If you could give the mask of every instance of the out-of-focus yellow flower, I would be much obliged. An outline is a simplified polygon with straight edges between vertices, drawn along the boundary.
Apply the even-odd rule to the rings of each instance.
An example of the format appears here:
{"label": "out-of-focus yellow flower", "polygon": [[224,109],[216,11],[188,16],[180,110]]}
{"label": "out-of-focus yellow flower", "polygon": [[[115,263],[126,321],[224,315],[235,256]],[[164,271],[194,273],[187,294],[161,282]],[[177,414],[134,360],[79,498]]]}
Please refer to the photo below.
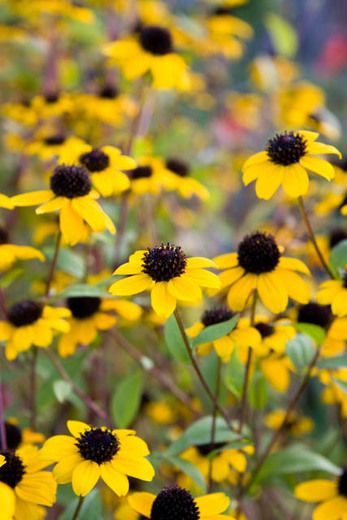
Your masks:
{"label": "out-of-focus yellow flower", "polygon": [[[310,433],[314,427],[314,423],[311,418],[304,416],[300,416],[297,412],[293,411],[286,423],[286,431],[294,436],[301,436]],[[282,423],[286,415],[286,411],[283,409],[277,409],[267,414],[264,420],[265,425],[269,428],[274,430],[278,430]]]}
{"label": "out-of-focus yellow flower", "polygon": [[266,91],[270,91],[282,84],[289,84],[298,77],[299,73],[298,67],[296,63],[284,57],[280,56],[272,57],[267,55],[257,56],[250,66],[250,77],[257,88]]}

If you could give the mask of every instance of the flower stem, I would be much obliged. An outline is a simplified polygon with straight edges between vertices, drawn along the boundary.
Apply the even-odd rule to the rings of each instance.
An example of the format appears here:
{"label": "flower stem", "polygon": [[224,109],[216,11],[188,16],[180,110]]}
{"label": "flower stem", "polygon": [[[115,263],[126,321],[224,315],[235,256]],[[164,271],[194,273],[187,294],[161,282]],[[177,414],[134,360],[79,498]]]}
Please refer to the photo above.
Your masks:
{"label": "flower stem", "polygon": [[[242,391],[241,403],[240,420],[238,428],[238,431],[241,432],[245,421],[246,416],[247,398],[249,384],[251,364],[252,362],[253,348],[249,347],[248,349],[245,369],[245,373]],[[252,303],[250,321],[250,325],[253,326],[255,321],[255,316],[258,294],[256,289],[253,294]]]}
{"label": "flower stem", "polygon": [[236,429],[232,425],[228,416],[224,409],[220,406],[204,377],[197,362],[195,358],[188,338],[186,334],[182,320],[178,310],[176,309],[174,313],[175,318],[181,334],[186,350],[191,361],[193,367],[200,382],[216,409],[224,419],[231,430],[236,432]]}
{"label": "flower stem", "polygon": [[33,346],[32,349],[32,354],[30,362],[30,386],[29,397],[30,403],[29,401],[30,409],[30,426],[32,430],[36,431],[37,427],[37,403],[36,399],[37,391],[37,371],[38,351],[37,347]]}
{"label": "flower stem", "polygon": [[242,496],[252,486],[260,472],[260,471],[275,445],[280,438],[287,425],[291,415],[301,398],[310,380],[314,368],[319,358],[322,346],[319,346],[308,367],[305,375],[297,391],[289,403],[284,417],[278,429],[274,433],[267,447],[264,452],[260,457],[251,477],[248,481],[246,487],[242,491]]}
{"label": "flower stem", "polygon": [[[221,386],[221,375],[222,363],[220,358],[218,355],[217,366],[216,384],[215,391],[215,395],[216,403],[218,404]],[[212,450],[214,449],[216,430],[216,426],[218,410],[216,404],[215,404],[213,408],[213,412],[211,430],[210,444]],[[213,457],[211,457],[209,461],[208,480],[208,493],[212,493],[213,483],[212,477],[213,463]]]}
{"label": "flower stem", "polygon": [[47,279],[45,293],[45,297],[48,297],[50,292],[51,287],[53,280],[56,267],[61,243],[61,239],[62,237],[61,232],[59,229],[56,239],[55,247],[54,252]]}
{"label": "flower stem", "polygon": [[72,520],[77,520],[78,517],[82,507],[83,503],[85,497],[81,496],[80,495],[78,503],[73,515]]}
{"label": "flower stem", "polygon": [[330,278],[334,279],[335,277],[324,257],[320,249],[315,236],[311,223],[309,219],[307,211],[305,207],[303,197],[298,197],[298,201],[301,213],[307,229],[309,237],[315,250],[317,255],[324,270],[326,271]]}
{"label": "flower stem", "polygon": [[4,390],[3,385],[1,380],[0,383],[0,435],[1,447],[2,451],[6,451],[7,449],[7,439],[5,421],[5,416],[4,409],[5,411],[4,394]]}

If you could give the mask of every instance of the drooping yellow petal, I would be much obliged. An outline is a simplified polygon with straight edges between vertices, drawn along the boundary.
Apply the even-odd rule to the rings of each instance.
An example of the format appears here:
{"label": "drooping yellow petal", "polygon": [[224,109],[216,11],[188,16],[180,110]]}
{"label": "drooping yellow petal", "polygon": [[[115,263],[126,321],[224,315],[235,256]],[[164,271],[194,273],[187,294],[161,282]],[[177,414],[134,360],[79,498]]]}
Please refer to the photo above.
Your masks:
{"label": "drooping yellow petal", "polygon": [[195,501],[199,508],[200,513],[202,517],[207,516],[216,515],[225,511],[228,507],[230,503],[230,499],[223,493],[212,493],[212,494],[201,496],[195,499]]}
{"label": "drooping yellow petal", "polygon": [[110,463],[106,463],[101,465],[100,470],[101,468],[101,477],[106,484],[119,496],[124,496],[128,493],[129,487],[129,482],[127,477],[122,473],[116,470],[115,466]]}
{"label": "drooping yellow petal", "polygon": [[151,510],[155,499],[155,495],[145,492],[136,492],[129,496],[128,501],[131,507],[137,512],[141,515],[146,516],[144,517],[150,518]]}
{"label": "drooping yellow petal", "polygon": [[14,516],[15,508],[15,494],[12,488],[5,484],[1,482],[0,485],[0,492],[1,514],[1,518],[4,520],[12,520]]}
{"label": "drooping yellow petal", "polygon": [[307,148],[307,152],[310,154],[323,154],[321,155],[330,154],[334,154],[338,156],[339,158],[343,158],[341,153],[335,146],[329,145],[319,142],[312,142],[308,144]]}
{"label": "drooping yellow petal", "polygon": [[288,294],[286,289],[279,275],[275,271],[270,273],[265,273],[261,274],[258,278],[257,287],[260,298],[265,306],[271,311],[275,313],[283,312],[286,308],[288,304]]}
{"label": "drooping yellow petal", "polygon": [[238,254],[236,253],[228,253],[221,255],[214,258],[215,263],[219,269],[223,269],[236,267],[238,264]]}
{"label": "drooping yellow petal", "polygon": [[55,501],[55,499],[57,484],[52,474],[47,471],[39,471],[31,473],[25,473],[21,481],[16,487],[16,495],[23,500],[27,502],[38,504],[50,507]]}
{"label": "drooping yellow petal", "polygon": [[74,493],[78,496],[85,496],[93,489],[97,482],[101,474],[100,467],[97,463],[89,460],[83,460],[74,470],[72,476],[72,486]]}
{"label": "drooping yellow petal", "polygon": [[302,304],[308,303],[310,295],[310,290],[309,286],[297,273],[290,271],[278,269],[278,273],[282,272],[281,273],[281,278],[283,283],[286,288],[289,297]]}
{"label": "drooping yellow petal", "polygon": [[285,168],[284,173],[282,186],[286,194],[290,197],[296,198],[307,193],[309,185],[309,180],[308,175],[305,169],[299,164],[294,164],[290,166]]}
{"label": "drooping yellow petal", "polygon": [[94,200],[88,196],[84,196],[72,200],[72,206],[77,213],[83,218],[94,231],[102,231],[106,229],[113,234],[115,233],[115,227],[112,221],[108,215],[104,212],[99,204]]}
{"label": "drooping yellow petal", "polygon": [[281,256],[280,260],[279,261],[279,267],[285,269],[298,271],[308,275],[310,274],[310,272],[305,263],[300,260],[295,258],[285,257]]}
{"label": "drooping yellow petal", "polygon": [[69,245],[74,245],[84,240],[86,232],[85,225],[82,218],[72,208],[71,204],[68,204],[62,208],[60,212],[60,228],[62,232],[62,235],[65,241]]}
{"label": "drooping yellow petal", "polygon": [[325,160],[315,157],[309,156],[305,156],[300,159],[300,164],[306,168],[318,174],[324,178],[329,181],[335,177],[335,172],[334,168],[330,163]]}
{"label": "drooping yellow petal", "polygon": [[257,197],[261,199],[268,200],[273,196],[280,186],[282,182],[284,175],[284,168],[278,165],[269,165],[264,171],[260,172],[256,182],[256,193]]}
{"label": "drooping yellow petal", "polygon": [[152,279],[148,275],[141,273],[143,274],[136,274],[132,276],[119,280],[112,284],[109,288],[109,292],[114,295],[119,296],[125,296],[130,295],[137,294],[146,290],[150,288],[153,284]]}
{"label": "drooping yellow petal", "polygon": [[333,314],[338,315],[336,316],[342,317],[346,315],[347,313],[347,301],[346,299],[347,291],[346,289],[342,289],[339,293],[334,296],[331,306]]}
{"label": "drooping yellow petal", "polygon": [[83,433],[88,430],[90,430],[90,426],[86,423],[85,423],[81,421],[69,420],[67,422],[67,427],[69,431],[74,437],[78,437]]}
{"label": "drooping yellow petal", "polygon": [[241,278],[233,284],[229,290],[227,297],[228,304],[231,309],[236,311],[240,311],[244,309],[249,298],[252,292],[256,288],[257,282],[257,276],[253,274],[247,273]]}
{"label": "drooping yellow petal", "polygon": [[186,265],[187,269],[198,269],[211,268],[215,268],[217,267],[215,262],[214,261],[207,258],[201,257],[191,257],[187,259],[187,263]]}
{"label": "drooping yellow petal", "polygon": [[30,193],[16,195],[11,198],[11,202],[16,206],[22,207],[42,204],[42,203],[46,202],[54,197],[54,193],[50,190],[40,190],[42,191],[28,192]]}
{"label": "drooping yellow petal", "polygon": [[262,151],[253,155],[247,159],[243,166],[243,170],[245,170],[249,167],[254,165],[258,165],[263,162],[268,161],[268,153],[264,151]]}
{"label": "drooping yellow petal", "polygon": [[37,214],[43,214],[59,210],[63,207],[69,203],[68,199],[64,197],[56,197],[41,205],[36,211]]}
{"label": "drooping yellow petal", "polygon": [[154,310],[160,317],[166,318],[170,316],[174,311],[176,307],[176,299],[169,291],[167,282],[157,282],[153,287],[151,294],[151,303]]}
{"label": "drooping yellow petal", "polygon": [[319,502],[328,500],[332,498],[337,495],[337,487],[336,482],[331,481],[323,479],[315,479],[299,484],[295,489],[295,496],[299,499],[308,502]]}
{"label": "drooping yellow petal", "polygon": [[151,481],[154,477],[155,473],[154,469],[152,465],[147,459],[138,457],[133,459],[128,457],[121,458],[117,456],[112,463],[114,468],[118,471],[128,476],[146,481]]}

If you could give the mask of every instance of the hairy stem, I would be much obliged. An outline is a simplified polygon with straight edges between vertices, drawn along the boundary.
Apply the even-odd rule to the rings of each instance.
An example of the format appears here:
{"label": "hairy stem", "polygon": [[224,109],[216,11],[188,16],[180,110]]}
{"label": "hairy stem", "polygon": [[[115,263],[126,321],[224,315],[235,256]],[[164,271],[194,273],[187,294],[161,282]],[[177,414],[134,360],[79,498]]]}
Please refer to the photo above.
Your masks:
{"label": "hairy stem", "polygon": [[[217,374],[216,378],[215,397],[216,403],[213,408],[213,412],[211,430],[210,444],[212,449],[213,449],[215,443],[216,431],[216,426],[218,410],[216,404],[218,405],[219,398],[221,386],[221,377],[222,363],[220,357],[218,356]],[[211,493],[213,488],[212,472],[213,468],[213,457],[211,457],[209,461],[208,482],[208,488],[207,486],[208,493]]]}
{"label": "hairy stem", "polygon": [[80,495],[78,503],[73,515],[72,520],[77,520],[78,517],[81,510],[83,504],[84,498],[85,497],[81,496]]}

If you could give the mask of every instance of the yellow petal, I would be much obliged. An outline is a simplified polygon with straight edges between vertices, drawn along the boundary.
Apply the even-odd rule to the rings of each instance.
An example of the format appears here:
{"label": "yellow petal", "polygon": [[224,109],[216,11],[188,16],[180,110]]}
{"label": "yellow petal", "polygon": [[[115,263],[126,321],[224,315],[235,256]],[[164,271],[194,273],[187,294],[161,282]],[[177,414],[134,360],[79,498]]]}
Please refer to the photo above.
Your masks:
{"label": "yellow petal", "polygon": [[17,195],[11,198],[11,202],[16,206],[22,207],[27,206],[38,205],[48,201],[54,197],[54,193],[50,190],[43,190],[41,191],[37,191],[24,194]]}
{"label": "yellow petal", "polygon": [[299,164],[294,164],[285,168],[282,185],[285,192],[288,196],[294,198],[298,197],[307,193],[309,185],[309,180],[308,175],[305,169]]}
{"label": "yellow petal", "polygon": [[168,291],[168,282],[156,282],[151,292],[151,303],[154,310],[160,317],[166,318],[170,316],[174,311],[176,307],[176,298]]}
{"label": "yellow petal", "polygon": [[146,481],[151,481],[154,477],[155,473],[154,469],[152,465],[147,459],[143,458],[123,458],[116,456],[112,463],[116,470],[129,476],[135,478]]}
{"label": "yellow petal", "polygon": [[124,496],[128,493],[129,487],[129,482],[127,477],[123,474],[115,469],[115,467],[110,463],[106,463],[101,465],[100,470],[101,468],[101,477],[106,484],[119,496]]}
{"label": "yellow petal", "polygon": [[136,492],[129,496],[128,501],[130,506],[138,513],[150,519],[151,510],[155,499],[155,495],[145,492]]}
{"label": "yellow petal", "polygon": [[313,513],[312,520],[340,520],[342,516],[347,510],[347,499],[343,497],[338,496],[323,503],[317,507]]}
{"label": "yellow petal", "polygon": [[77,453],[77,449],[75,445],[75,439],[67,435],[58,435],[50,438],[45,442],[43,447],[40,452],[43,457],[53,461],[56,461],[63,457],[67,456],[71,456]]}
{"label": "yellow petal", "polygon": [[219,269],[232,268],[237,266],[238,264],[238,254],[236,253],[228,253],[216,257],[214,260],[215,263]]}
{"label": "yellow petal", "polygon": [[329,181],[335,177],[335,172],[334,168],[330,163],[325,160],[315,157],[309,156],[305,156],[300,160],[300,164],[306,168],[318,174],[324,178]]}
{"label": "yellow petal", "polygon": [[310,295],[310,290],[309,286],[297,273],[290,271],[278,269],[278,274],[281,270],[283,274],[281,274],[282,283],[283,283],[287,291],[289,297],[302,304],[308,303]]}
{"label": "yellow petal", "polygon": [[12,488],[5,484],[1,482],[0,485],[0,496],[1,510],[1,514],[4,520],[11,520],[14,516],[16,499],[15,498],[15,494]]}
{"label": "yellow petal", "polygon": [[322,479],[314,479],[316,480],[311,480],[298,485],[295,489],[295,496],[299,499],[308,502],[319,502],[327,500],[336,496],[337,492],[337,487],[336,482],[331,481]]}
{"label": "yellow petal", "polygon": [[206,270],[200,269],[194,269],[192,270],[188,270],[184,276],[192,280],[200,285],[200,286],[215,289],[219,289],[221,285],[219,278],[217,275]]}
{"label": "yellow petal", "polygon": [[75,494],[79,496],[85,496],[93,489],[97,482],[101,474],[100,467],[97,463],[89,460],[83,460],[74,470],[72,476],[72,487]]}
{"label": "yellow petal", "polygon": [[249,167],[254,165],[258,165],[263,162],[268,161],[268,154],[264,150],[253,155],[247,159],[243,166],[243,170],[247,169]]}
{"label": "yellow petal", "polygon": [[42,214],[59,210],[63,207],[68,204],[68,199],[64,197],[56,197],[41,205],[36,211],[37,214]]}
{"label": "yellow petal", "polygon": [[230,499],[223,493],[214,493],[202,496],[195,499],[195,501],[199,508],[200,513],[202,517],[206,516],[215,515],[222,513],[227,509],[230,503]]}
{"label": "yellow petal", "polygon": [[330,154],[334,154],[338,156],[340,158],[342,158],[342,155],[340,151],[334,146],[318,142],[313,142],[308,144],[307,149],[308,153],[311,154],[323,154],[321,155]]}
{"label": "yellow petal", "polygon": [[83,461],[80,455],[76,453],[77,454],[65,457],[57,463],[53,470],[53,474],[59,484],[64,484],[68,483],[72,481],[72,475],[75,468],[79,463]]}
{"label": "yellow petal", "polygon": [[0,192],[0,207],[2,208],[9,209],[13,209],[14,205],[13,206],[13,202],[10,197],[9,197],[4,194],[1,194]]}
{"label": "yellow petal", "polygon": [[68,420],[67,423],[67,427],[70,433],[75,437],[79,437],[81,433],[83,433],[88,430],[90,430],[90,426],[82,421]]}
{"label": "yellow petal", "polygon": [[84,240],[86,232],[85,225],[82,218],[74,211],[70,204],[68,204],[61,209],[60,214],[60,229],[61,229],[63,238],[68,245],[74,245]]}
{"label": "yellow petal", "polygon": [[88,196],[83,197],[79,197],[72,200],[72,206],[77,213],[83,218],[94,231],[102,231],[106,229],[112,233],[115,233],[115,227],[112,221],[109,216],[105,213],[97,202]]}
{"label": "yellow petal", "polygon": [[275,272],[271,273],[264,273],[259,276],[257,286],[259,296],[265,306],[271,311],[275,313],[281,312],[285,310],[288,304],[288,294],[279,274]]}
{"label": "yellow petal", "polygon": [[142,261],[140,262],[128,262],[119,266],[113,273],[115,275],[130,275],[137,274],[141,272],[142,272]]}
{"label": "yellow petal", "polygon": [[184,276],[174,278],[168,282],[168,289],[172,296],[177,299],[182,301],[193,302],[199,302],[202,296],[200,287],[197,284],[190,280],[188,276]]}
{"label": "yellow petal", "polygon": [[253,274],[248,273],[241,278],[233,284],[229,290],[227,297],[228,304],[231,309],[235,311],[239,311],[243,310],[252,292],[256,288],[257,282],[257,276]]}
{"label": "yellow petal", "polygon": [[261,199],[268,200],[273,196],[280,186],[282,182],[284,175],[284,168],[280,166],[276,165],[269,166],[263,171],[261,171],[256,182],[256,193],[257,197]]}
{"label": "yellow petal", "polygon": [[279,267],[285,269],[298,271],[308,275],[311,273],[305,264],[305,263],[300,260],[295,258],[285,257],[281,256],[279,263]]}
{"label": "yellow petal", "polygon": [[187,259],[187,268],[190,269],[194,269],[209,268],[207,267],[213,268],[217,268],[216,263],[212,260],[202,257],[191,257]]}
{"label": "yellow petal", "polygon": [[145,274],[137,274],[117,281],[109,287],[109,292],[114,295],[119,296],[125,296],[130,295],[137,294],[144,291],[148,289],[152,286],[153,282],[149,276]]}
{"label": "yellow petal", "polygon": [[221,288],[224,288],[230,285],[231,285],[243,276],[245,272],[243,268],[239,267],[234,268],[226,270],[227,271],[222,272],[219,276],[221,284]]}

